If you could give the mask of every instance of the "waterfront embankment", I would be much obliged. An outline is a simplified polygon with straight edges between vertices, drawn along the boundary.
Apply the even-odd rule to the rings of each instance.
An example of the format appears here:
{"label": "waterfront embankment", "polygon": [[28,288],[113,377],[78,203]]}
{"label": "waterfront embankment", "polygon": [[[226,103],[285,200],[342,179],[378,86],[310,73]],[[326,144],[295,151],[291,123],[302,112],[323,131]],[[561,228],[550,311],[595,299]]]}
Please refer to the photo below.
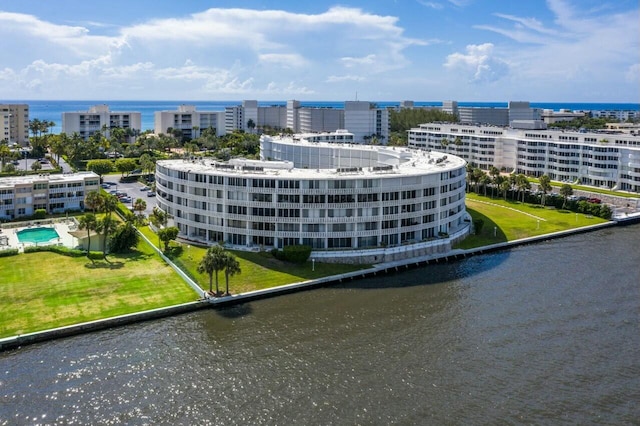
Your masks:
{"label": "waterfront embankment", "polygon": [[[466,258],[471,256],[509,249],[517,246],[535,243],[581,233],[589,232],[617,225],[617,222],[611,221],[573,229],[511,241],[498,243],[470,249],[455,249],[445,253],[435,253],[410,259],[404,259],[376,264],[370,268],[271,288],[258,290],[217,298],[203,298],[194,302],[161,308],[73,325],[0,339],[0,351],[49,340],[136,323],[208,308],[224,307],[325,286],[349,280],[353,280],[391,273],[406,269],[426,266],[430,264],[448,262]],[[204,294],[200,288],[194,288],[200,296]],[[169,259],[165,259],[172,267],[177,268]],[[196,284],[191,282],[192,287]]]}

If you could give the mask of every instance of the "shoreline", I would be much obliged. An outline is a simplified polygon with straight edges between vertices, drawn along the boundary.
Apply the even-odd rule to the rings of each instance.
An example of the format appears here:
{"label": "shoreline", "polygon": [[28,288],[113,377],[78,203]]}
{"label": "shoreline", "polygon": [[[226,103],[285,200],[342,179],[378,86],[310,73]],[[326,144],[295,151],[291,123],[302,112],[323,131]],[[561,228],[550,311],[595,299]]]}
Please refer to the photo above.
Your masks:
{"label": "shoreline", "polygon": [[205,309],[231,306],[239,304],[322,287],[348,280],[361,279],[382,274],[394,273],[401,270],[426,266],[432,263],[445,263],[462,259],[472,256],[505,250],[520,246],[598,230],[614,226],[620,226],[640,222],[640,215],[631,217],[532,237],[468,249],[455,249],[445,253],[418,257],[377,264],[368,269],[310,280],[218,298],[202,299],[192,302],[160,308],[56,328],[2,338],[0,338],[0,352],[33,344],[87,333],[166,317],[179,315]]}

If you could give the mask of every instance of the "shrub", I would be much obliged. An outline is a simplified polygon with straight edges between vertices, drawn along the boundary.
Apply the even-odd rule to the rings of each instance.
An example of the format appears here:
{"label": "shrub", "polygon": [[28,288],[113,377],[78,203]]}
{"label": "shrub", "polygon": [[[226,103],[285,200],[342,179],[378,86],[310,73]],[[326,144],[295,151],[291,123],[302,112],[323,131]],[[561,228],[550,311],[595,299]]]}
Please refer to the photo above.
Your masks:
{"label": "shrub", "polygon": [[81,257],[85,255],[84,251],[76,249],[72,249],[62,246],[49,245],[51,246],[31,246],[25,247],[24,252],[27,253],[43,252],[47,251],[71,257]]}
{"label": "shrub", "polygon": [[474,224],[475,233],[476,235],[480,234],[483,228],[484,224],[484,220],[480,219],[476,219],[478,220],[474,220],[473,224]]}
{"label": "shrub", "polygon": [[39,220],[45,218],[47,213],[45,209],[36,209],[33,215],[33,219]]}
{"label": "shrub", "polygon": [[0,251],[0,257],[6,257],[16,255],[20,252],[19,251],[18,249],[6,249],[8,250],[4,250]]}
{"label": "shrub", "polygon": [[303,263],[307,261],[311,253],[312,249],[309,245],[291,245],[289,246],[285,246],[282,251],[275,248],[271,250],[271,253],[276,259],[289,262],[296,263]]}

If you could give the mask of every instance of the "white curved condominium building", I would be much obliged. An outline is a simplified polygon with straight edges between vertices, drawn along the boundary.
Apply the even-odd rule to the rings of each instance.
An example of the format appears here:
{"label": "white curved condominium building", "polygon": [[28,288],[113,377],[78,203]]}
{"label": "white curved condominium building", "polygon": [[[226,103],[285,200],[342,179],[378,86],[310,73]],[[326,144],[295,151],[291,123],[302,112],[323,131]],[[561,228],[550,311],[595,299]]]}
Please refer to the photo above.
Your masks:
{"label": "white curved condominium building", "polygon": [[236,246],[268,248],[299,244],[311,245],[314,250],[369,248],[415,243],[459,231],[467,226],[465,220],[465,161],[455,156],[401,148],[313,142],[302,139],[261,137],[261,161],[238,159],[223,163],[210,160],[174,160],[158,161],[156,168],[158,206],[173,217],[182,237],[207,243],[223,242]]}

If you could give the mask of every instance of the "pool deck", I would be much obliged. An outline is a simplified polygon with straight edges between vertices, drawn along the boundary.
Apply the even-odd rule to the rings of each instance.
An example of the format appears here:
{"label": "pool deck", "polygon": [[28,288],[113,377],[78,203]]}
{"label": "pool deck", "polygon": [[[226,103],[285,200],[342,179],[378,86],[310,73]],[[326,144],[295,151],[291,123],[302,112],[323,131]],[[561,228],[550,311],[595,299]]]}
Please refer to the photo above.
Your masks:
{"label": "pool deck", "polygon": [[[78,240],[68,232],[77,230],[77,223],[72,219],[63,219],[54,222],[50,221],[35,224],[34,222],[20,224],[16,222],[17,227],[6,228],[6,225],[0,228],[0,250],[7,249],[18,249],[22,252],[25,247],[32,246],[55,245],[61,245],[72,249],[78,245]],[[55,229],[60,237],[47,242],[37,243],[19,242],[17,232],[27,229],[34,229],[43,227]]]}

